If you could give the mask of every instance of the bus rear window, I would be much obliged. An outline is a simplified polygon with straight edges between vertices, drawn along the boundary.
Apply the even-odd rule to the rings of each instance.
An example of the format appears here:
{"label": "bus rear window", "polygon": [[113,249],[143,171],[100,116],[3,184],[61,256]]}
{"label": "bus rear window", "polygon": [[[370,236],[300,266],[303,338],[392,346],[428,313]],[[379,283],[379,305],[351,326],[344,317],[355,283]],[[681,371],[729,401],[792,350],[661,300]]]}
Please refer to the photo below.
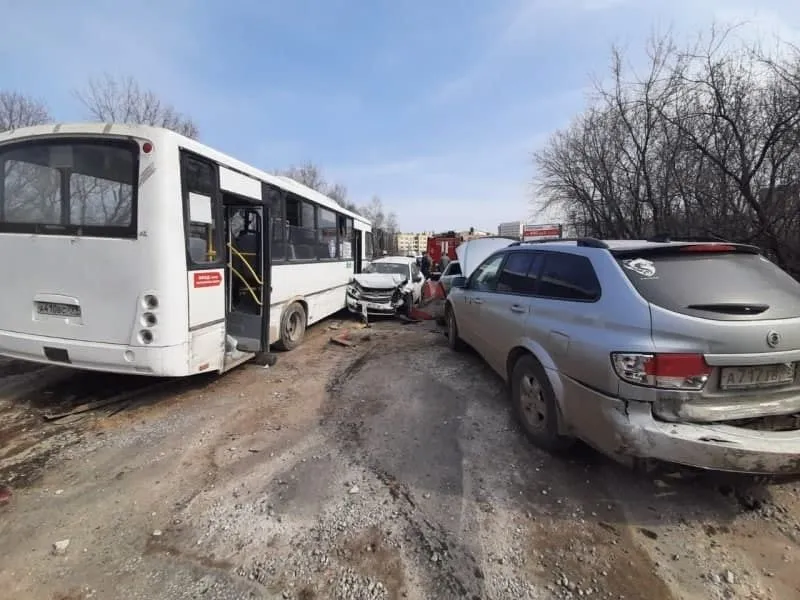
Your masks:
{"label": "bus rear window", "polygon": [[82,139],[73,141],[66,140],[25,142],[0,146],[0,231],[8,232],[109,237],[136,237],[136,187],[138,167],[138,145],[134,142],[112,140],[90,141]]}
{"label": "bus rear window", "polygon": [[787,273],[759,254],[731,252],[690,252],[638,256],[618,259],[620,266],[639,293],[648,302],[671,311],[707,319],[720,320],[747,320],[800,318],[800,284]]}

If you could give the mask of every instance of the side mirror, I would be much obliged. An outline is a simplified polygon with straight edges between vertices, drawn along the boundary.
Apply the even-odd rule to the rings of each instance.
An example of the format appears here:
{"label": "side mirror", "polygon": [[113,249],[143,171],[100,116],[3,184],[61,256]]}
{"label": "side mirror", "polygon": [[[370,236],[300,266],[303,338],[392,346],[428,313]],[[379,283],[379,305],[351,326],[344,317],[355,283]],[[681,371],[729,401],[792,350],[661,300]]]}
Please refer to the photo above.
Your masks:
{"label": "side mirror", "polygon": [[451,288],[462,288],[460,289],[466,288],[467,284],[467,278],[463,276],[457,276],[453,278],[451,284]]}

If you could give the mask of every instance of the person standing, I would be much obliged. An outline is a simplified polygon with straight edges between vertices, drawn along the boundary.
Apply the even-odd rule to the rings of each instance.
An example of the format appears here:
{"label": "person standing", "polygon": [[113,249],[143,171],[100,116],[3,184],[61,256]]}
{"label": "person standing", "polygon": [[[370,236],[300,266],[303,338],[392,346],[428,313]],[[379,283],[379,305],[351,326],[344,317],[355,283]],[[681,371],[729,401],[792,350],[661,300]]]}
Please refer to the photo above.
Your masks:
{"label": "person standing", "polygon": [[425,279],[429,279],[432,267],[432,260],[428,254],[427,250],[423,250],[421,263],[420,268],[422,274]]}
{"label": "person standing", "polygon": [[443,253],[441,259],[440,258],[439,269],[442,274],[451,261],[449,257],[446,253]]}

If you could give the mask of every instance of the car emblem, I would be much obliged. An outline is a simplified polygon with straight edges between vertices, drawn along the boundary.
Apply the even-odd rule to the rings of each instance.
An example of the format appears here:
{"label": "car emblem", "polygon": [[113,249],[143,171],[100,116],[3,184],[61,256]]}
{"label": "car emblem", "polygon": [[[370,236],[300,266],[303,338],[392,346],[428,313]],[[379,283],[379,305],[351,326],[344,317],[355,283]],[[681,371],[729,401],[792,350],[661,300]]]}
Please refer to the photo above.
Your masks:
{"label": "car emblem", "polygon": [[772,330],[767,333],[766,340],[767,344],[771,347],[775,347],[778,346],[781,340],[781,335],[776,331]]}

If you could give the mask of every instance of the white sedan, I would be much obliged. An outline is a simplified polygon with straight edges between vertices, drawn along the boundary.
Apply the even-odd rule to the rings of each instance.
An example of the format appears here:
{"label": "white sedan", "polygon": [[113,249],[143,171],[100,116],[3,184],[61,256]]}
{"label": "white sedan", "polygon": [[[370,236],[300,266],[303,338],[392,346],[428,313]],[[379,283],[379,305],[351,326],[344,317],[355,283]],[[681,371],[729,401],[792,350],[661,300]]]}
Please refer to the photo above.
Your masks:
{"label": "white sedan", "polygon": [[346,304],[350,311],[358,314],[389,315],[396,314],[399,310],[408,311],[421,300],[424,279],[414,257],[403,256],[387,256],[374,260],[365,267],[362,273],[355,275],[348,286],[346,296]]}

